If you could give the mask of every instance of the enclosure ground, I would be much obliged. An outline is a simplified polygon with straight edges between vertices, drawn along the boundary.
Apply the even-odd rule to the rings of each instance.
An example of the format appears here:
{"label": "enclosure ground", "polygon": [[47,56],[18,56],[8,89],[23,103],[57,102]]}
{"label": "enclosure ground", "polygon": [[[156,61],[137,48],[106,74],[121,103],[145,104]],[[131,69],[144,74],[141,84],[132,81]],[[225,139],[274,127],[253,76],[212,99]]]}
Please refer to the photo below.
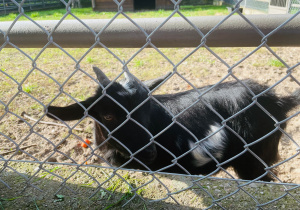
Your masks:
{"label": "enclosure ground", "polygon": [[[32,60],[16,49],[2,49],[0,60],[1,66],[0,75],[0,100],[5,104],[0,104],[0,116],[4,116],[0,122],[0,131],[7,136],[0,135],[0,154],[6,159],[17,160],[44,161],[58,163],[74,163],[88,165],[102,165],[102,161],[96,156],[91,156],[91,149],[95,147],[92,136],[93,124],[91,119],[85,119],[75,127],[81,130],[73,130],[70,135],[69,129],[55,125],[37,123],[24,115],[50,122],[55,122],[44,116],[45,106],[50,104],[63,106],[75,102],[67,94],[80,101],[92,95],[98,84],[87,75],[88,74],[95,78],[91,65],[99,66],[112,80],[122,72],[122,64],[104,49],[94,48],[86,56],[82,57],[88,49],[65,49],[74,59],[58,49],[47,49],[35,60],[37,68],[33,68]],[[46,166],[64,178],[70,177],[67,182],[67,186],[78,191],[78,195],[73,194],[65,188],[57,194],[63,198],[53,197],[63,180],[42,170],[30,181],[43,190],[44,194],[30,186],[23,192],[25,178],[17,174],[13,169],[29,177],[38,171],[38,166],[27,163],[18,163],[9,162],[9,166],[0,174],[0,178],[12,187],[11,191],[0,181],[0,193],[1,199],[0,209],[35,208],[43,209],[48,207],[59,208],[100,208],[111,207],[118,208],[123,205],[133,196],[132,192],[120,177],[115,177],[98,191],[96,181],[82,171],[72,175],[72,170],[65,166]],[[273,88],[280,95],[288,95],[300,87],[296,81],[300,81],[300,65],[291,70],[291,76],[285,77],[289,69],[266,49],[262,48],[232,69],[232,76],[228,76],[228,68],[207,50],[201,48],[181,63],[176,71],[190,82],[190,84],[175,74],[153,94],[175,93],[191,89],[192,85],[199,87],[216,83],[227,76],[226,81],[249,79],[255,80],[262,84],[273,85],[283,80]],[[297,155],[297,147],[300,143],[300,115],[288,120],[287,135],[283,135],[279,148],[281,164],[277,167],[279,182],[292,183],[300,183],[299,155]],[[183,207],[198,208],[212,206],[212,199],[204,193],[203,189],[207,190],[218,198],[239,189],[235,182],[215,181],[205,179],[201,185],[206,187],[200,190],[198,185],[178,194],[174,195]],[[154,49],[144,49],[129,63],[128,68],[135,76],[141,80],[153,79],[173,70],[173,66]],[[286,193],[284,187],[275,185],[256,184],[248,186],[250,192],[260,199],[259,203],[272,200]],[[253,48],[211,48],[215,53],[231,66],[255,49]],[[256,202],[241,189],[237,193],[221,201],[221,205],[231,209],[241,208],[246,204],[255,210]],[[278,201],[268,205],[263,209],[294,209],[299,206],[292,196],[299,200],[299,187]],[[294,66],[300,62],[300,48],[271,48],[289,66]],[[139,198],[135,198],[133,202],[129,202],[126,208],[140,208],[156,209],[162,207],[166,209],[176,208],[175,202],[170,198],[158,203],[145,203]],[[146,189],[137,192],[146,199],[150,200],[165,198],[169,192],[159,183],[146,185]],[[179,62],[194,49],[159,49],[175,63]],[[160,179],[175,192],[188,186],[188,182],[179,178],[161,176]],[[133,185],[139,186],[151,177],[142,173],[120,172],[121,176],[127,177]],[[101,183],[109,176],[100,170],[92,167],[81,167]],[[110,49],[121,58],[127,60],[140,49]],[[28,56],[34,58],[39,54],[40,49],[23,49]],[[91,148],[84,148],[79,145],[86,137],[92,141]],[[231,178],[225,173],[220,172],[213,175],[220,178]],[[24,152],[16,151],[16,144],[19,144]],[[81,60],[79,69],[75,70],[76,61]],[[290,116],[299,111],[299,107],[291,111]],[[58,84],[63,85],[64,93],[60,93],[60,88]],[[232,176],[236,177],[233,171],[227,170]],[[117,192],[110,197],[108,191]],[[97,196],[88,199],[95,191]],[[76,121],[68,123],[75,126]],[[4,163],[0,161],[0,169]],[[178,186],[178,190],[171,187]],[[213,208],[219,209],[217,205]]]}
{"label": "enclosure ground", "polygon": [[[216,202],[226,209],[256,209],[256,201],[260,203],[264,203],[284,195],[280,200],[264,206],[263,209],[298,209],[300,206],[294,199],[300,199],[300,190],[291,186],[257,183],[253,183],[239,188],[238,184],[243,185],[247,182],[208,179],[196,181],[199,177],[192,181],[192,177],[164,175],[155,175],[161,182],[154,181],[147,185],[138,189],[135,194],[124,180],[135,188],[149,181],[150,176],[146,173],[122,171],[118,171],[119,176],[111,174],[109,169],[91,168],[83,168],[84,173],[79,170],[75,175],[71,175],[76,171],[76,167],[51,165],[43,165],[45,169],[55,173],[55,176],[42,170],[38,172],[39,168],[39,164],[23,163],[10,163],[9,166],[13,167],[20,175],[10,170],[6,170],[0,174],[0,178],[8,184],[12,189],[9,189],[0,182],[0,209],[56,209],[60,208],[71,209],[118,209],[132,199],[123,209],[178,209],[178,206],[171,197],[167,197],[167,187],[169,190],[169,194],[181,204],[180,209],[199,209],[206,208],[212,205],[212,209],[220,209],[219,205],[213,205],[212,198],[205,193],[206,190],[217,200],[228,194],[232,193],[233,195],[223,200]],[[114,177],[97,189],[97,180],[100,184],[105,181],[110,177]],[[67,182],[63,186],[62,181],[59,177],[69,178]],[[25,185],[25,182],[30,177],[30,183],[36,187]],[[166,198],[165,200],[157,202],[150,202],[159,198]],[[173,194],[171,193],[187,188],[184,192]],[[95,181],[85,174],[88,173],[95,178]],[[74,194],[70,189],[76,192]],[[61,188],[60,192],[56,192]],[[143,197],[144,201],[139,196]]]}

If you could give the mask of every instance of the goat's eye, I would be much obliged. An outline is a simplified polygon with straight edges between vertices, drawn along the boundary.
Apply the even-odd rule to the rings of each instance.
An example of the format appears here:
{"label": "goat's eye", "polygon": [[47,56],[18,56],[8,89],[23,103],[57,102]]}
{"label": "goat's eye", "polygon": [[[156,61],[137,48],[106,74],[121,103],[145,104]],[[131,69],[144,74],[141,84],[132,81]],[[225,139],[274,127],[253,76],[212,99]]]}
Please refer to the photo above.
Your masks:
{"label": "goat's eye", "polygon": [[106,114],[108,115],[104,115],[104,119],[108,121],[109,121],[113,120],[114,116],[110,114]]}

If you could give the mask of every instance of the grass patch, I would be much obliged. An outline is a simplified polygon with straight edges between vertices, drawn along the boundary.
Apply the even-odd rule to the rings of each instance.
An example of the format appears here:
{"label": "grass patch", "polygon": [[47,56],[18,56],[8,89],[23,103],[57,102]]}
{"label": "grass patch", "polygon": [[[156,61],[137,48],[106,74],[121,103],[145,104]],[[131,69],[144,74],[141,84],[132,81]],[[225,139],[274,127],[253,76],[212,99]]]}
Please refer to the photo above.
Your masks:
{"label": "grass patch", "polygon": [[94,61],[95,60],[91,57],[87,57],[86,59],[88,63],[93,63]]}
{"label": "grass patch", "polygon": [[30,15],[31,18],[36,18],[40,16],[40,13],[38,12],[32,12]]}
{"label": "grass patch", "polygon": [[[187,16],[200,16],[223,15],[227,15],[228,13],[226,6],[203,5],[203,6],[180,6],[180,12]],[[81,19],[109,19],[114,17],[117,11],[117,6],[115,12],[101,12],[93,11],[92,8],[73,8],[71,11],[74,15]],[[66,12],[66,9],[56,9],[52,10],[26,12],[24,13],[35,20],[57,20],[61,19]],[[126,12],[127,15],[132,18],[156,18],[167,17],[172,14],[173,10],[156,10],[154,11],[146,11]],[[0,21],[12,21],[19,15],[11,13],[11,14],[0,16]],[[67,15],[66,19],[75,19],[71,15]],[[26,17],[22,16],[19,20],[28,20]],[[122,14],[117,18],[125,18]],[[180,17],[177,13],[174,17]]]}
{"label": "grass patch", "polygon": [[33,85],[25,85],[23,88],[23,90],[27,93],[32,93],[33,89],[37,86]]}
{"label": "grass patch", "polygon": [[136,67],[140,67],[144,65],[144,61],[142,60],[135,60],[134,63],[135,68]]}
{"label": "grass patch", "polygon": [[270,59],[268,63],[270,66],[277,67],[285,67],[285,65],[283,63],[276,59],[272,59],[271,60]]}
{"label": "grass patch", "polygon": [[272,59],[274,58],[267,60],[267,62],[264,60],[255,61],[252,65],[255,67],[262,67],[267,66],[280,68],[285,67],[285,65],[277,59]]}

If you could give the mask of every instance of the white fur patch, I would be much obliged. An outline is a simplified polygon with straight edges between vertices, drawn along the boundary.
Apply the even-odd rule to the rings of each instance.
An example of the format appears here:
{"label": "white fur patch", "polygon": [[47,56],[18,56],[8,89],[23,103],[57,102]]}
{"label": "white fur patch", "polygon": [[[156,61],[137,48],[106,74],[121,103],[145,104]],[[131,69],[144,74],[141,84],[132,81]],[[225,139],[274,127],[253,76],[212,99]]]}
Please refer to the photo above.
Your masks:
{"label": "white fur patch", "polygon": [[213,135],[200,143],[199,144],[194,150],[193,148],[197,145],[193,142],[189,140],[189,145],[192,150],[191,153],[195,159],[195,166],[199,167],[211,161],[211,157],[207,154],[207,151],[211,151],[210,152],[214,157],[218,159],[222,158],[223,154],[224,146],[224,142],[226,141],[227,137],[225,132],[224,129],[219,130],[221,126],[217,125],[211,125],[209,130],[206,135],[208,135],[206,136]]}
{"label": "white fur patch", "polygon": [[[191,153],[195,159],[194,162],[193,160],[195,166],[198,167],[199,167],[206,164],[207,163],[211,160],[211,158],[206,156],[205,153],[205,151],[199,146],[198,146],[193,150],[192,149]],[[197,145],[194,142],[190,141],[189,140],[189,145],[191,149],[195,147]]]}

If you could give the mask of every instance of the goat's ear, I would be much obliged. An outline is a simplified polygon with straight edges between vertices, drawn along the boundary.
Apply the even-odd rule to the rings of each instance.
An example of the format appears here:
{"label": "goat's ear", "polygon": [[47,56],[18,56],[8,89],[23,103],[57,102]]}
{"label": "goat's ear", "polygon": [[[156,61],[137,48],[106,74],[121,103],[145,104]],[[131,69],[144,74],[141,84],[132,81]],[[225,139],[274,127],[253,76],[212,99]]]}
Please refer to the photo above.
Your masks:
{"label": "goat's ear", "polygon": [[93,66],[93,69],[96,75],[98,80],[104,87],[108,85],[110,82],[109,78],[97,67],[95,66]]}
{"label": "goat's ear", "polygon": [[57,119],[58,118],[64,121],[67,121],[81,119],[84,115],[85,109],[82,107],[88,108],[92,103],[91,97],[85,101],[79,103],[82,105],[80,105],[77,103],[64,107],[49,106],[47,116],[53,119]]}
{"label": "goat's ear", "polygon": [[125,80],[124,84],[127,83],[135,83],[136,81],[131,73],[127,72],[123,73],[125,74]]}
{"label": "goat's ear", "polygon": [[[135,83],[136,81],[133,76],[129,71],[127,66],[125,65],[123,68],[123,69],[125,72],[124,73],[125,77],[125,81],[124,84],[129,83]],[[124,63],[126,62],[124,61],[123,61]]]}
{"label": "goat's ear", "polygon": [[155,88],[164,80],[170,75],[171,75],[171,72],[169,72],[169,73],[165,75],[155,79],[144,81],[142,82],[150,89],[148,90],[153,90]]}

